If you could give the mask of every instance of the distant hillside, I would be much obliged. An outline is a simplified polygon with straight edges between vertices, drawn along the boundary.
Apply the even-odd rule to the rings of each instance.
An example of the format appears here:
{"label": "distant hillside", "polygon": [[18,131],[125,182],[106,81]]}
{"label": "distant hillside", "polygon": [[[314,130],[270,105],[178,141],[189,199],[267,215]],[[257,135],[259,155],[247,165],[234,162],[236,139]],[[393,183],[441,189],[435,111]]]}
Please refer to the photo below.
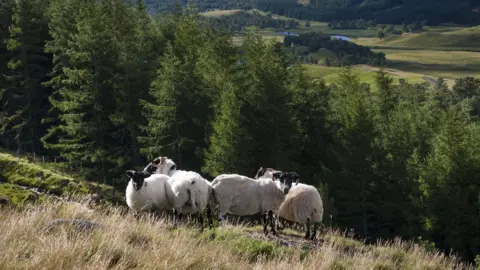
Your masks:
{"label": "distant hillside", "polygon": [[[410,23],[416,20],[427,20],[430,24],[449,23],[454,23],[468,25],[473,25],[480,24],[480,14],[477,9],[480,5],[480,0],[425,0],[421,1],[415,0],[338,0],[336,1],[326,0],[213,0],[196,0],[195,2],[201,12],[214,9],[247,9],[256,8],[276,14],[282,15],[299,19],[306,19],[320,21],[363,19],[374,20],[378,23],[399,24],[406,22]],[[149,10],[153,13],[169,10],[174,6],[175,0],[146,0]],[[187,0],[179,0],[184,6]]]}
{"label": "distant hillside", "polygon": [[467,29],[441,33],[433,32],[428,32],[417,34],[406,34],[399,36],[390,36],[382,40],[379,40],[370,44],[370,46],[387,46],[396,47],[427,48],[480,48],[480,27],[465,28]]}

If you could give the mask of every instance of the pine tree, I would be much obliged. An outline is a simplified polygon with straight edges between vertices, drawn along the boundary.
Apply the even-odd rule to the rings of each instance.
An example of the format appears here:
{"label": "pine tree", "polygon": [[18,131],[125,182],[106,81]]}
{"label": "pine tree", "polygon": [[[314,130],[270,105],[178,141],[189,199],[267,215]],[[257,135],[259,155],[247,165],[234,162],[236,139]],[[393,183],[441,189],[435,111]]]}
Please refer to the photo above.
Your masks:
{"label": "pine tree", "polygon": [[341,163],[334,182],[328,184],[335,190],[336,209],[346,209],[339,213],[339,218],[350,218],[339,224],[353,228],[364,236],[368,236],[372,214],[375,210],[371,198],[372,190],[377,180],[372,169],[373,151],[373,143],[377,132],[375,126],[371,100],[369,91],[362,87],[356,75],[352,74],[351,68],[347,67],[341,72],[339,82],[333,91],[334,99],[332,103],[333,112],[331,121],[335,122],[336,147]]}
{"label": "pine tree", "polygon": [[376,75],[376,83],[378,91],[377,93],[379,98],[379,104],[380,114],[382,118],[384,123],[388,123],[391,112],[395,107],[397,101],[396,94],[394,91],[393,82],[393,78],[386,73],[384,69],[380,69]]}
{"label": "pine tree", "polygon": [[12,52],[9,64],[10,71],[7,77],[8,85],[2,97],[10,100],[3,100],[3,104],[8,102],[12,107],[7,110],[7,115],[2,125],[13,132],[16,145],[18,149],[24,151],[37,152],[42,148],[39,139],[43,130],[41,123],[42,117],[46,113],[48,106],[47,98],[50,96],[50,89],[42,87],[42,83],[48,78],[46,76],[50,70],[50,57],[44,51],[44,47],[45,41],[49,39],[47,20],[45,16],[45,12],[48,4],[48,0],[38,0],[32,1],[23,0],[17,1],[13,9],[12,25],[9,27],[10,37],[7,42],[7,49]]}
{"label": "pine tree", "polygon": [[9,28],[12,23],[12,19],[14,3],[14,0],[5,0],[0,3],[0,145],[9,149],[14,143],[14,135],[11,134],[10,129],[6,129],[9,125],[7,119],[12,112],[10,111],[14,109],[9,102],[12,98],[11,95],[13,91],[8,91],[8,83],[5,76],[9,73],[8,63],[11,59],[11,53],[7,48],[7,44],[6,42],[9,37]]}
{"label": "pine tree", "polygon": [[[74,18],[76,31],[67,42],[59,41],[56,46],[66,45],[69,47],[57,48],[51,48],[57,52],[62,52],[55,57],[67,59],[61,68],[52,79],[52,83],[57,90],[55,97],[51,99],[51,103],[59,113],[60,124],[51,128],[44,138],[45,146],[57,150],[71,163],[82,160],[89,170],[105,176],[115,163],[113,152],[115,144],[111,134],[115,130],[110,118],[115,108],[114,91],[114,80],[119,59],[118,53],[114,49],[115,40],[112,32],[107,30],[108,23],[102,13],[101,6],[92,1],[78,6],[78,17]],[[51,29],[59,33],[65,30],[61,25],[56,25],[59,29]],[[63,13],[60,15],[69,16],[69,14]]]}
{"label": "pine tree", "polygon": [[156,80],[152,83],[150,90],[151,99],[143,102],[148,123],[145,128],[146,136],[138,139],[145,145],[141,151],[150,158],[160,155],[167,155],[173,158],[179,167],[199,169],[202,163],[201,159],[203,150],[206,146],[206,135],[210,129],[210,119],[213,112],[211,106],[211,95],[208,91],[199,73],[199,62],[201,49],[208,40],[203,29],[199,26],[199,19],[197,14],[174,16],[175,25],[173,40],[167,48],[166,52],[161,61],[161,67],[158,71]]}
{"label": "pine tree", "polygon": [[[258,165],[280,168],[290,166],[295,161],[291,157],[292,152],[293,136],[297,129],[291,111],[292,92],[288,85],[288,72],[286,57],[279,46],[273,42],[265,42],[257,35],[247,36],[244,48],[245,52],[244,57],[240,59],[235,85],[222,94],[214,123],[214,133],[210,140],[211,144],[206,155],[206,163],[204,170],[214,175],[222,169],[232,172],[251,175]],[[236,132],[241,134],[241,138],[235,137]]]}
{"label": "pine tree", "polygon": [[420,170],[419,180],[421,184],[422,198],[427,209],[424,221],[426,231],[429,232],[430,238],[439,244],[439,247],[448,250],[453,249],[462,256],[468,258],[473,258],[476,253],[476,248],[480,243],[480,235],[476,229],[479,225],[479,216],[478,211],[472,211],[472,206],[478,204],[478,195],[480,191],[479,178],[480,165],[479,144],[480,140],[479,136],[480,126],[476,123],[468,124],[459,110],[452,108],[445,115],[444,124],[439,133],[435,138],[433,150]]}

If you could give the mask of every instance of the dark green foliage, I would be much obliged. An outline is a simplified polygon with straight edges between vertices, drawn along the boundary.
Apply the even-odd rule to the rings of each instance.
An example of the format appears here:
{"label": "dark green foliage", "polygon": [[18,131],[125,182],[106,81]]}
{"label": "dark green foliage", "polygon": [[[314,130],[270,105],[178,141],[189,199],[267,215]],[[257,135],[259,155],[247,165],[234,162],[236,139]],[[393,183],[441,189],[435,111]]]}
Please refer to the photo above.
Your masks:
{"label": "dark green foliage", "polygon": [[[41,121],[49,108],[44,106],[51,90],[41,85],[47,78],[47,74],[51,67],[51,59],[44,51],[45,41],[49,39],[47,22],[45,11],[48,5],[48,0],[26,1],[16,1],[13,7],[13,14],[11,24],[8,28],[10,34],[8,39],[4,41],[10,54],[5,60],[9,59],[8,64],[9,71],[4,70],[4,85],[0,97],[3,115],[0,130],[6,133],[7,140],[15,142],[15,147],[21,151],[26,151],[34,153],[42,149],[39,139],[44,130]],[[5,16],[8,16],[8,1],[3,4],[7,10]]]}
{"label": "dark green foliage", "polygon": [[[256,1],[254,7],[265,11],[269,11],[275,14],[299,19],[321,21],[352,21],[361,19],[366,20],[373,20],[378,23],[389,24],[413,23],[417,20],[419,27],[426,24],[453,23],[472,25],[480,23],[480,16],[472,10],[479,5],[468,0],[428,0],[419,2],[415,0],[377,0],[373,1],[369,0],[348,1],[310,0],[311,5],[306,7],[295,1],[260,0]],[[414,29],[418,29],[416,24]]]}
{"label": "dark green foliage", "polygon": [[173,41],[169,43],[167,50],[161,61],[161,66],[157,73],[157,77],[153,82],[150,89],[150,95],[154,98],[150,100],[144,100],[143,103],[148,120],[148,124],[145,128],[147,136],[140,139],[144,145],[143,152],[151,159],[161,153],[175,159],[179,167],[198,168],[201,164],[201,153],[206,144],[205,135],[209,130],[209,123],[212,113],[211,106],[212,98],[199,73],[198,65],[202,51],[202,46],[210,39],[204,29],[200,28],[198,15],[191,14],[176,16]]}
{"label": "dark green foliage", "polygon": [[286,36],[284,39],[284,47],[299,46],[303,46],[308,48],[308,52],[314,53],[321,49],[326,49],[336,54],[338,59],[330,62],[330,66],[343,66],[357,64],[364,64],[368,63],[374,65],[383,65],[386,61],[384,53],[375,53],[370,50],[371,49],[348,41],[337,39],[333,39],[328,35],[316,32],[309,32],[307,33],[303,33],[298,36]]}
{"label": "dark green foliage", "polygon": [[368,21],[362,19],[349,21],[339,20],[341,21],[334,20],[328,23],[328,27],[332,29],[367,29],[371,27],[376,27],[376,23],[373,19]]}
{"label": "dark green foliage", "polygon": [[263,15],[254,10],[250,12],[245,12],[243,11],[226,16],[214,17],[207,17],[206,20],[216,28],[224,28],[228,29],[232,31],[241,31],[248,27],[253,26],[257,27],[261,29],[267,28],[286,29],[293,29],[298,27],[299,23],[295,20],[291,19],[287,20],[283,19],[273,18],[271,14]]}

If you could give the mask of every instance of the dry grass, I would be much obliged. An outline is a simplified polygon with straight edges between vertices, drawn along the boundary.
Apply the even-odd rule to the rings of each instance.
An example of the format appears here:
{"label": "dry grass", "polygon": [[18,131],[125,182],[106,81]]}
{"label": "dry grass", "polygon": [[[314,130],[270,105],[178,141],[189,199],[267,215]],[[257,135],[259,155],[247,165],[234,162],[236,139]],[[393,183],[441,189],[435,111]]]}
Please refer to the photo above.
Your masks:
{"label": "dry grass", "polygon": [[[80,206],[63,203],[51,203],[27,207],[22,210],[10,209],[0,209],[0,241],[3,245],[0,255],[0,269],[125,269],[129,268],[144,269],[466,269],[465,265],[456,264],[453,258],[448,258],[442,255],[426,253],[423,248],[398,241],[368,246],[362,243],[331,232],[322,235],[319,244],[310,248],[293,234],[288,241],[296,243],[292,248],[279,243],[278,237],[265,237],[254,227],[226,226],[201,233],[196,229],[185,227],[174,229],[164,219],[154,220],[151,216],[138,220],[130,214],[122,215],[119,208],[109,207],[91,213]],[[99,223],[102,227],[90,231],[77,229],[72,226],[60,226],[55,230],[46,230],[45,225],[57,218],[71,218],[87,220]],[[282,239],[288,237],[283,234]]]}

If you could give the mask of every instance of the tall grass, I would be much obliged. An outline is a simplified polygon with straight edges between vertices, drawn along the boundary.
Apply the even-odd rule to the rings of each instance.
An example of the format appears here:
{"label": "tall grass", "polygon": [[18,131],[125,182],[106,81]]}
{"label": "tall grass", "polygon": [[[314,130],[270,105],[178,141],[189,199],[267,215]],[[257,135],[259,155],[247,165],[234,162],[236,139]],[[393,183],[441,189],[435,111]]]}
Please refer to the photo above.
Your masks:
{"label": "tall grass", "polygon": [[[311,269],[467,269],[469,266],[458,263],[454,257],[447,257],[438,253],[430,253],[420,246],[398,241],[379,243],[375,245],[365,245],[361,242],[344,237],[338,232],[323,233],[318,243],[314,244],[291,235],[282,234],[278,237],[271,236],[265,237],[257,228],[228,225],[201,233],[198,229],[185,226],[173,229],[166,219],[154,219],[151,215],[137,220],[132,214],[123,214],[120,208],[110,207],[89,211],[85,205],[50,202],[40,205],[27,206],[21,209],[0,208],[0,241],[2,248],[0,255],[0,269],[125,269],[129,268],[144,269]],[[47,230],[46,225],[51,221],[59,218],[70,218],[88,220],[103,226],[92,230],[79,229],[73,226],[59,225],[53,230]]]}

